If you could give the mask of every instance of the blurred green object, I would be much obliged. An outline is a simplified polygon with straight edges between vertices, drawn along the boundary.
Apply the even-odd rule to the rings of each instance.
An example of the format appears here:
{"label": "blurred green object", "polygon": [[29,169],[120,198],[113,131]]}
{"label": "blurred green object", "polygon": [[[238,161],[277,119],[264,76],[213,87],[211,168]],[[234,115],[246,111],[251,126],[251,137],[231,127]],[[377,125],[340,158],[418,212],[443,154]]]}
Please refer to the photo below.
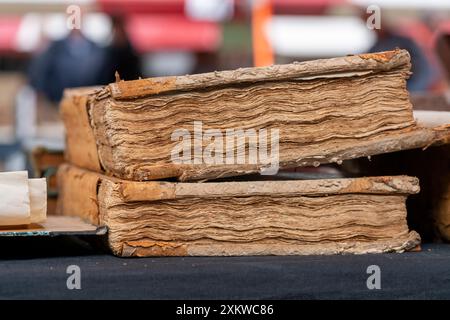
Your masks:
{"label": "blurred green object", "polygon": [[223,32],[223,39],[222,46],[221,50],[228,51],[243,50],[241,51],[250,52],[252,48],[251,36],[251,32],[250,25],[244,22],[233,22],[229,23],[225,23],[222,28]]}

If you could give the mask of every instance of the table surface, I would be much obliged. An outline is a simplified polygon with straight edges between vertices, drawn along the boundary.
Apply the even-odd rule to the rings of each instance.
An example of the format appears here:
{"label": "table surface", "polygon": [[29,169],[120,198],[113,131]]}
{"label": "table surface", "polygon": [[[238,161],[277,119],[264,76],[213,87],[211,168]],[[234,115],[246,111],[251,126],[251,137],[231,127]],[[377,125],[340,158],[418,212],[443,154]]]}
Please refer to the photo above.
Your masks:
{"label": "table surface", "polygon": [[[5,299],[350,299],[450,299],[450,244],[424,244],[422,252],[395,254],[345,255],[327,256],[205,257],[170,257],[127,259],[114,257],[95,248],[83,240],[73,237],[0,239],[0,298]],[[371,265],[378,265],[381,271],[381,290],[368,290],[366,283],[368,276],[367,267]],[[81,271],[81,290],[68,290],[66,283],[69,276],[66,272],[69,265],[78,265]]]}

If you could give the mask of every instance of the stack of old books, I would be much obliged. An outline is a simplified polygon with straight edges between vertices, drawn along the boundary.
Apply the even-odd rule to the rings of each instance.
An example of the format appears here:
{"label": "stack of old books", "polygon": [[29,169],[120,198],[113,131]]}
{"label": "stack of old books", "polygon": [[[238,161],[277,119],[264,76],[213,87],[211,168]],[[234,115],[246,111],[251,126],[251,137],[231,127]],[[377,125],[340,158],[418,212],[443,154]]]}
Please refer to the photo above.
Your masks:
{"label": "stack of old books", "polygon": [[[407,228],[405,201],[408,195],[420,192],[418,179],[406,176],[391,176],[312,180],[270,180],[278,169],[313,166],[406,149],[418,148],[441,142],[449,128],[425,128],[416,124],[405,83],[410,73],[410,56],[404,49],[387,52],[297,63],[184,76],[120,81],[98,89],[74,89],[66,91],[61,109],[67,132],[66,163],[59,170],[60,196],[58,205],[61,214],[79,216],[95,224],[107,225],[109,245],[114,253],[121,256],[182,255],[320,254],[404,251],[416,248],[420,242],[419,234]],[[256,173],[267,175],[262,181],[234,177]]]}

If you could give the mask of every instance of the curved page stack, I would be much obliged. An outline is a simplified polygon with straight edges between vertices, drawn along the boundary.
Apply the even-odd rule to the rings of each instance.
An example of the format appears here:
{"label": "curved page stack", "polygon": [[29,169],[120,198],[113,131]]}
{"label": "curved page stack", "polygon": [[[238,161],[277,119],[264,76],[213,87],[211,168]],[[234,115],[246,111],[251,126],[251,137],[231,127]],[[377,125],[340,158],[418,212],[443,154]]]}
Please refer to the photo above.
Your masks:
{"label": "curved page stack", "polygon": [[[96,90],[80,89],[67,91],[61,106],[61,112],[67,131],[67,160],[77,166],[120,178],[139,181],[174,178],[184,181],[212,179],[260,172],[268,166],[263,162],[238,164],[232,161],[208,163],[201,158],[211,141],[201,134],[214,129],[225,137],[227,130],[267,130],[267,134],[277,129],[279,133],[279,168],[319,165],[323,163],[339,163],[343,160],[384,153],[427,146],[439,139],[440,131],[418,126],[415,121],[405,83],[410,73],[410,56],[404,49],[380,53],[359,55],[258,68],[249,68],[193,75],[120,81]],[[172,153],[181,144],[173,135],[178,129],[190,134],[188,143],[194,147],[196,138],[202,144],[182,163],[173,163]],[[238,140],[231,136],[233,143],[215,148],[218,159],[227,159],[243,152],[248,158],[249,140]],[[200,138],[195,131],[195,123],[201,127]]]}
{"label": "curved page stack", "polygon": [[[103,87],[67,90],[60,107],[67,133],[66,164],[58,171],[61,193],[57,207],[60,214],[79,216],[93,224],[108,226],[108,243],[114,254],[121,256],[198,255],[327,254],[344,253],[400,252],[417,248],[421,240],[417,233],[408,229],[405,201],[408,195],[419,192],[419,181],[414,177],[396,176],[294,181],[269,181],[206,182],[213,179],[265,172],[268,163],[261,161],[254,163],[212,163],[204,160],[204,154],[212,141],[204,137],[213,130],[222,134],[230,130],[279,130],[278,159],[280,168],[312,166],[448,142],[450,127],[424,127],[416,123],[406,86],[410,71],[410,55],[404,50],[390,51],[258,68],[249,68],[193,75],[121,81]],[[233,144],[225,144],[213,150],[220,160],[238,154],[248,156],[249,140],[235,139]],[[173,162],[173,154],[181,141],[173,135],[181,130],[188,133],[189,157],[182,162]]]}
{"label": "curved page stack", "polygon": [[407,196],[419,192],[418,179],[406,176],[294,181],[260,181],[238,182],[176,183],[158,181],[144,182],[125,181],[63,164],[59,171],[60,190],[59,209],[63,214],[80,216],[94,224],[108,226],[108,243],[114,254],[127,257],[134,256],[287,255],[400,252],[416,248],[420,243],[420,236],[415,232],[407,229],[405,201]]}

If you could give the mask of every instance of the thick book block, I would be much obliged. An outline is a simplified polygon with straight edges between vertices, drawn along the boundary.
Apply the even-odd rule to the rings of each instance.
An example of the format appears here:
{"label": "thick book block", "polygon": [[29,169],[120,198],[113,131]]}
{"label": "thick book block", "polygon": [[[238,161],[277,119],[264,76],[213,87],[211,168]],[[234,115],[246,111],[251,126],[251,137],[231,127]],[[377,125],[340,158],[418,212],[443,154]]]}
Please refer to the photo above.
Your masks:
{"label": "thick book block", "polygon": [[[125,179],[140,181],[176,177],[182,181],[209,179],[261,172],[278,160],[280,168],[317,165],[381,153],[427,146],[438,139],[439,131],[418,127],[415,122],[405,82],[410,72],[410,58],[407,51],[397,50],[375,54],[366,54],[283,65],[173,77],[155,78],[117,82],[96,90],[67,90],[60,109],[67,129],[67,161],[80,167]],[[260,154],[250,160],[250,144],[262,151],[264,140],[252,140],[252,133],[260,139],[263,135],[265,129],[268,157],[264,161]],[[243,140],[232,134],[245,129]],[[177,163],[173,157],[178,151],[181,159]],[[238,157],[245,155],[244,163],[236,161]],[[206,161],[205,154],[215,157]],[[271,145],[276,140],[277,131],[279,144]]]}
{"label": "thick book block", "polygon": [[213,182],[201,183],[138,182],[122,180],[105,176],[64,164],[58,174],[60,185],[59,209],[61,214],[80,216],[91,223],[108,226],[108,242],[114,254],[121,256],[199,256],[222,255],[287,255],[398,252],[416,248],[420,242],[419,234],[409,230],[406,221],[405,201],[408,195],[419,192],[418,179],[406,176],[294,181]]}

